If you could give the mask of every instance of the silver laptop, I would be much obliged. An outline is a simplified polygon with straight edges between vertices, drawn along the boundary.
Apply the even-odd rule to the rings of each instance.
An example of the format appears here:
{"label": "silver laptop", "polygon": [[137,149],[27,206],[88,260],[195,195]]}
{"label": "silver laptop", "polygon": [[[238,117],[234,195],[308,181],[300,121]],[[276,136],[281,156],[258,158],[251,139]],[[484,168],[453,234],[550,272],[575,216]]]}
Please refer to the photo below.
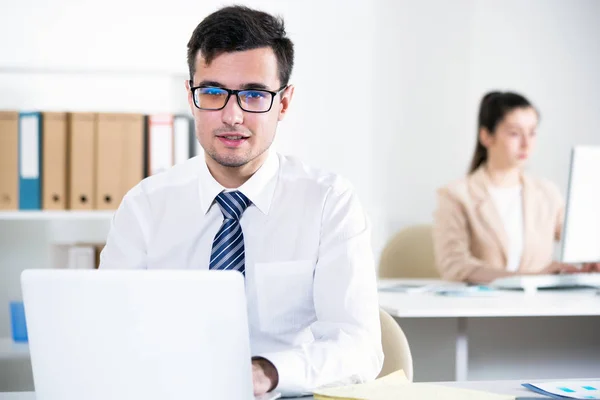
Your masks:
{"label": "silver laptop", "polygon": [[28,330],[36,400],[119,400],[210,399],[215,400],[254,399],[252,383],[247,313],[243,277],[236,271],[157,271],[139,270],[115,271],[93,270],[27,270],[22,273],[21,279]]}

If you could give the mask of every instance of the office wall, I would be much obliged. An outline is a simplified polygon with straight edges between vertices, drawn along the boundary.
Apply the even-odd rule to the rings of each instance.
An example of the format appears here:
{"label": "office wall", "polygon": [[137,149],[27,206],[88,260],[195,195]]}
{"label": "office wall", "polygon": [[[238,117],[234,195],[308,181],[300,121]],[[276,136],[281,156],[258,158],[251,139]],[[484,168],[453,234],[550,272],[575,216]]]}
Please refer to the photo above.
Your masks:
{"label": "office wall", "polygon": [[[14,37],[15,41],[3,41],[0,45],[0,90],[8,96],[0,96],[0,108],[27,108],[120,110],[149,112],[187,110],[184,86],[186,75],[186,44],[192,31],[201,18],[224,2],[216,1],[202,2],[182,1],[156,2],[139,0],[96,2],[54,1],[52,5],[42,6],[43,1],[35,0],[35,12],[30,12],[31,5],[8,5],[0,17],[0,36]],[[353,181],[369,209],[378,209],[371,200],[372,153],[369,134],[372,119],[371,94],[373,72],[371,3],[364,1],[347,1],[341,10],[338,1],[250,1],[245,3],[285,16],[289,35],[295,40],[297,57],[292,81],[297,87],[292,111],[287,120],[281,123],[277,147],[283,152],[298,156],[310,163],[342,173]]]}
{"label": "office wall", "polygon": [[[593,0],[474,1],[409,0],[345,1],[278,1],[258,0],[245,3],[285,16],[290,36],[296,41],[297,62],[292,81],[298,86],[292,114],[281,125],[278,149],[344,174],[354,182],[374,221],[376,253],[391,232],[409,223],[430,221],[435,188],[463,174],[474,145],[476,107],[481,94],[492,88],[520,90],[539,106],[543,116],[538,151],[531,162],[531,169],[556,181],[564,189],[566,184],[569,147],[575,143],[600,143],[600,76],[594,72],[600,69],[599,24],[600,4]],[[0,16],[0,37],[7,38],[0,43],[0,107],[153,111],[186,109],[182,82],[186,75],[185,46],[195,23],[224,2],[214,1],[74,1],[70,0],[15,2],[3,0]]]}
{"label": "office wall", "polygon": [[377,86],[382,92],[374,117],[377,135],[374,140],[377,186],[384,189],[386,235],[407,224],[430,221],[435,204],[434,189],[464,175],[475,145],[477,107],[482,94],[492,89],[508,89],[521,92],[537,105],[542,115],[537,150],[530,163],[529,170],[557,182],[564,194],[566,190],[570,147],[576,144],[600,144],[600,75],[596,72],[600,67],[600,23],[600,3],[595,1],[518,0],[492,1],[459,0],[450,2],[432,0],[416,1],[378,1],[375,18],[377,33],[374,68]]}
{"label": "office wall", "polygon": [[[167,2],[125,1],[88,2],[60,0],[46,4],[39,0],[34,0],[24,4],[3,3],[0,15],[0,37],[15,39],[0,41],[0,108],[86,111],[179,112],[187,110],[184,82],[187,73],[186,46],[190,34],[202,17],[218,7],[219,2],[196,2],[176,0]],[[350,1],[344,3],[344,13],[349,19],[337,20],[338,2],[255,1],[247,3],[285,16],[289,33],[296,43],[297,61],[292,81],[297,85],[293,111],[287,120],[281,123],[277,147],[283,152],[293,154],[312,164],[337,171],[352,180],[369,210],[378,208],[371,200],[372,152],[368,133],[371,116],[372,58],[369,34],[355,28],[355,20],[363,21],[365,29],[373,26],[371,19],[372,8],[368,2]],[[9,335],[7,308],[1,305],[20,297],[18,279],[21,269],[48,267],[52,254],[52,244],[77,240],[97,241],[108,228],[107,221],[0,221],[0,338]],[[358,57],[353,56],[356,45],[367,50]],[[357,99],[361,102],[359,110],[352,109]],[[355,83],[360,85],[360,93],[356,91]]]}
{"label": "office wall", "polygon": [[[600,2],[589,0],[476,1],[472,0],[361,0],[337,1],[254,0],[245,3],[285,16],[289,34],[296,43],[297,59],[292,81],[297,87],[291,114],[280,126],[277,149],[347,176],[354,184],[372,220],[374,231],[374,252],[377,257],[389,236],[404,225],[431,221],[437,187],[464,175],[475,141],[475,121],[478,99],[489,89],[510,89],[523,92],[537,104],[543,116],[539,134],[539,148],[531,162],[531,170],[555,181],[565,191],[570,147],[574,144],[600,144],[600,45]],[[0,0],[0,108],[160,112],[187,110],[183,85],[186,76],[185,49],[190,33],[201,18],[224,3],[217,1],[88,0],[18,1]],[[49,223],[0,222],[0,252],[8,256],[0,259],[1,276],[0,299],[15,285],[18,270],[47,263],[47,243],[58,230]],[[0,306],[0,337],[7,334],[5,310]],[[70,231],[85,231],[83,222]],[[104,225],[93,230],[101,236]],[[34,237],[25,238],[37,226]]]}

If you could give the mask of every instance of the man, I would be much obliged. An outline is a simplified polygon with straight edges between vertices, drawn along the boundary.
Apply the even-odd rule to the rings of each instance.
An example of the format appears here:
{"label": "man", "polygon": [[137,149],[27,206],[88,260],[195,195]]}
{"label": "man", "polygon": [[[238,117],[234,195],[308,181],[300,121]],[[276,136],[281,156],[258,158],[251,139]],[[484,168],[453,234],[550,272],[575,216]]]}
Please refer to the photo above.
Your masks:
{"label": "man", "polygon": [[205,18],[194,31],[188,45],[189,81],[186,85],[188,99],[195,121],[196,134],[205,154],[141,182],[126,195],[114,217],[106,246],[101,256],[101,268],[168,268],[235,269],[245,275],[255,395],[259,395],[274,389],[289,394],[309,391],[315,387],[371,380],[380,372],[383,359],[381,344],[375,272],[370,243],[370,231],[365,214],[352,188],[341,177],[312,169],[297,161],[270,151],[278,123],[288,112],[295,88],[289,84],[294,59],[293,44],[286,36],[283,21],[268,14],[243,7],[225,7]]}

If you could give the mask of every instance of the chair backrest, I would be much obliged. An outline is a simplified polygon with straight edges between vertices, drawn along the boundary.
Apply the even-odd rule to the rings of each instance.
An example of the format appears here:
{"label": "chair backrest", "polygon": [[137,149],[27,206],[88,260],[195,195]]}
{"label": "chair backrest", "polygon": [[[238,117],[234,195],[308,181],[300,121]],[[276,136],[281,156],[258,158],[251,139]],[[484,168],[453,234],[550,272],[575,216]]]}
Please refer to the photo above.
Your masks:
{"label": "chair backrest", "polygon": [[380,309],[380,315],[382,338],[382,344],[384,356],[384,363],[381,371],[378,377],[382,377],[398,370],[402,369],[411,382],[413,379],[413,361],[408,341],[404,333],[401,328],[391,315]]}
{"label": "chair backrest", "polygon": [[387,243],[382,253],[379,265],[379,278],[407,278],[440,279],[439,273],[436,269],[432,234],[432,226],[424,224],[407,227],[403,229],[394,235]]}

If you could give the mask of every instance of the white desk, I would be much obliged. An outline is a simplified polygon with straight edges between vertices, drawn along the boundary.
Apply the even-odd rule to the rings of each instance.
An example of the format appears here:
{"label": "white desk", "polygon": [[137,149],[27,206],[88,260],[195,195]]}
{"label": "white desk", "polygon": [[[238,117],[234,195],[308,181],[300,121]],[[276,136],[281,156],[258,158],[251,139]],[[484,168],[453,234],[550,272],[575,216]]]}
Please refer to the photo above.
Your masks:
{"label": "white desk", "polygon": [[[530,378],[585,377],[600,371],[600,298],[594,290],[561,291],[557,290],[526,294],[522,292],[494,292],[488,297],[454,297],[425,293],[379,292],[380,307],[395,317],[407,335],[413,354],[416,381],[511,379],[523,376]],[[409,280],[382,280],[380,286],[416,282]]]}
{"label": "white desk", "polygon": [[549,397],[533,392],[521,386],[522,383],[537,383],[544,382],[544,380],[523,381],[519,380],[508,380],[504,381],[483,381],[461,382],[441,382],[438,384],[459,388],[484,391],[498,394],[519,397],[546,399],[550,399]]}
{"label": "white desk", "polygon": [[[533,379],[583,378],[597,375],[600,370],[600,297],[592,291],[582,292],[546,292],[534,294],[508,292],[485,298],[461,297],[449,297],[430,294],[414,294],[379,292],[380,306],[395,317],[407,335],[413,355],[415,374],[415,381],[494,380],[525,378]],[[32,378],[27,346],[13,344],[7,340],[0,340],[0,387],[12,390],[25,390],[32,387]],[[409,281],[381,281],[386,285]]]}
{"label": "white desk", "polygon": [[[466,389],[477,390],[498,394],[518,397],[521,396],[531,398],[549,399],[547,397],[537,394],[522,387],[521,384],[526,381],[510,380],[512,381],[488,381],[466,382],[435,382],[432,384],[436,384]],[[34,392],[14,392],[10,393],[0,393],[0,400],[35,400],[35,396]],[[312,399],[312,395],[307,397],[297,398],[298,399],[308,400]]]}

